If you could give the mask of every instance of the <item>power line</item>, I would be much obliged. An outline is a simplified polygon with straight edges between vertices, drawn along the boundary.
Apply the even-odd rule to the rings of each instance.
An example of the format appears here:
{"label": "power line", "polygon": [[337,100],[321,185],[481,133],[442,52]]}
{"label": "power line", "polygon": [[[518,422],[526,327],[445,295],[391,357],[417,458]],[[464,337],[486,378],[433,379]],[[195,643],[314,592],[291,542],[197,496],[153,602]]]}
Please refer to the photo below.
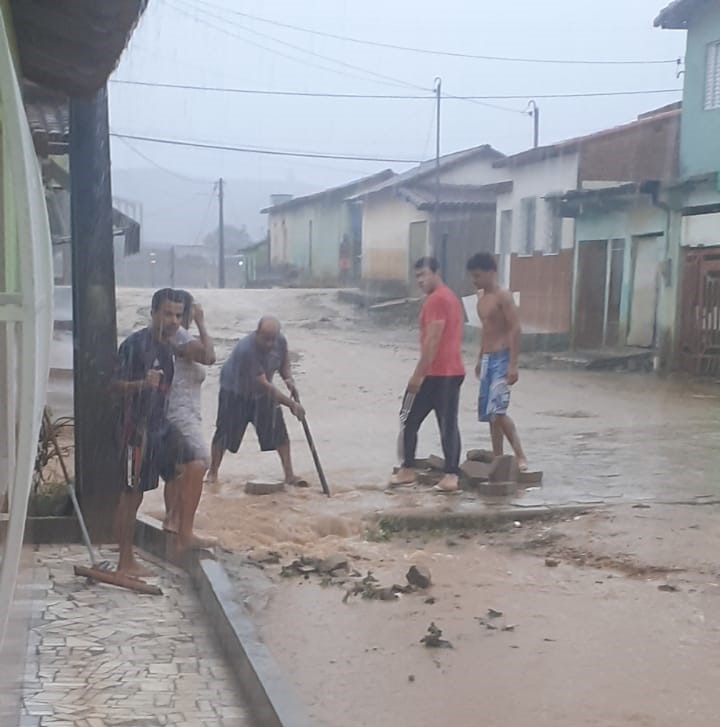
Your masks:
{"label": "power line", "polygon": [[[234,26],[244,31],[309,55],[374,77],[373,82],[410,88],[421,91],[429,91],[426,87],[372,71],[331,57],[323,55],[250,28],[234,23]],[[170,4],[174,9],[211,28],[261,48],[266,51],[288,57],[297,62],[306,63],[285,54],[264,46],[253,43],[222,26],[213,25],[207,22],[205,18],[193,15],[181,7]],[[476,99],[462,99],[474,104],[506,112],[524,114],[521,110],[504,107]],[[219,21],[227,21],[223,16],[210,15]],[[183,3],[188,4],[187,0],[176,0]],[[196,6],[189,6],[196,10],[201,10]]]}
{"label": "power line", "polygon": [[128,141],[129,137],[125,137],[120,135],[115,135],[125,146],[138,156],[158,169],[166,173],[182,180],[205,186],[208,182],[189,177],[165,167],[161,165],[138,149]]}
{"label": "power line", "polygon": [[265,155],[319,159],[332,159],[365,162],[374,162],[412,164],[419,164],[423,160],[402,158],[343,154],[337,154],[318,152],[271,149],[247,146],[236,146],[207,142],[172,139],[110,132],[110,136],[126,140],[131,140],[185,147],[227,151]]}
{"label": "power line", "polygon": [[376,41],[322,31],[279,21],[228,8],[224,8],[205,1],[199,0],[204,6],[263,23],[308,34],[362,45],[436,56],[443,56],[476,60],[505,62],[551,64],[586,65],[647,65],[676,64],[681,60],[677,58],[669,59],[625,60],[534,58],[520,57],[491,56],[416,47]]}
{"label": "power line", "polygon": [[[415,94],[374,94],[331,92],[320,92],[224,87],[188,84],[112,79],[111,84],[147,87],[254,95],[340,99],[377,100],[434,100],[436,96]],[[524,100],[529,98],[544,99],[583,98],[661,94],[682,92],[682,88],[668,88],[664,89],[639,89],[620,91],[608,91],[586,92],[509,94],[489,95],[454,95],[444,94],[441,98],[449,100]]]}
{"label": "power line", "polygon": [[[300,46],[280,40],[264,33],[233,23],[234,27],[292,49],[351,70],[360,72],[372,77],[385,85],[390,85],[413,88],[417,90],[427,91],[428,89],[393,77],[377,73],[368,69],[308,50]],[[250,41],[227,28],[227,27],[214,25],[208,22],[206,18],[194,14],[185,9],[188,5],[194,10],[200,10],[195,6],[185,3],[185,8],[174,4],[168,3],[173,9],[200,23],[217,31],[236,38],[269,52],[274,53],[307,65],[314,65],[304,60],[300,60],[276,50]],[[222,22],[227,22],[226,18],[211,13],[211,17]],[[333,70],[324,67],[323,70]]]}

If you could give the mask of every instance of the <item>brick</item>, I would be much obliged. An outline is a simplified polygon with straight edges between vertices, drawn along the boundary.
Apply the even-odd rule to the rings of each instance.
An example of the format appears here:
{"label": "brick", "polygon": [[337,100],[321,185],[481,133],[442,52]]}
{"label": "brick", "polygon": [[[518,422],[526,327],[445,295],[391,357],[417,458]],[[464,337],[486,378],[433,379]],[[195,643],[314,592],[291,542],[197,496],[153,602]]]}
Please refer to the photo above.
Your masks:
{"label": "brick", "polygon": [[509,455],[503,455],[495,459],[489,469],[488,478],[491,483],[495,483],[518,482],[519,471],[514,457]]}
{"label": "brick", "polygon": [[520,472],[518,478],[518,483],[523,486],[534,485],[538,485],[542,483],[543,477],[543,471],[527,471],[525,472]]}
{"label": "brick", "polygon": [[467,460],[474,462],[479,462],[488,464],[492,463],[494,459],[494,455],[492,451],[481,449],[476,449],[467,451]]}
{"label": "brick", "polygon": [[249,495],[268,495],[280,493],[285,490],[284,484],[280,482],[272,482],[253,480],[246,483],[245,489],[245,493]]}
{"label": "brick", "polygon": [[518,486],[516,482],[507,481],[503,482],[489,482],[478,484],[478,493],[480,496],[493,497],[508,497],[513,495],[517,492]]}
{"label": "brick", "polygon": [[488,481],[490,469],[491,465],[481,461],[466,461],[460,467],[462,474],[470,480],[470,484],[473,485]]}

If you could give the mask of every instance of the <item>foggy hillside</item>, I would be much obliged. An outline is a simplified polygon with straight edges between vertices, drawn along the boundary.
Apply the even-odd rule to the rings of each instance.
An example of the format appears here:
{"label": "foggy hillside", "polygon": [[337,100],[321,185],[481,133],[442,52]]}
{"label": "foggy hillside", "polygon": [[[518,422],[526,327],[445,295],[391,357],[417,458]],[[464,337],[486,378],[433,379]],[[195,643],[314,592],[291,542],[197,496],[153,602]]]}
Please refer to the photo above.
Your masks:
{"label": "foggy hillside", "polygon": [[[214,191],[214,182],[193,179],[169,174],[158,169],[112,169],[113,196],[134,201],[141,200],[143,205],[143,246],[164,246],[174,244],[198,244],[205,235],[217,227],[217,195]],[[266,232],[266,217],[259,213],[261,209],[268,206],[271,193],[305,194],[317,189],[299,181],[293,182],[229,179],[225,181],[225,223],[239,228],[244,224],[254,239],[260,239]]]}

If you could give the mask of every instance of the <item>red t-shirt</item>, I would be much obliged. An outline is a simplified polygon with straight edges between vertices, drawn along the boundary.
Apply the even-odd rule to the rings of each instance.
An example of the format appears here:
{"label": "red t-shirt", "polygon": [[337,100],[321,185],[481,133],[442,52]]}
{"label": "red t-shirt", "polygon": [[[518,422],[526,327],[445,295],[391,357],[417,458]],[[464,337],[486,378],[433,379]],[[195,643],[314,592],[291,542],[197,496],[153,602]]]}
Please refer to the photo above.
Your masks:
{"label": "red t-shirt", "polygon": [[465,371],[461,353],[461,347],[463,334],[464,316],[461,304],[453,292],[442,283],[426,298],[419,316],[421,345],[424,345],[428,323],[443,320],[445,324],[435,358],[428,369],[426,376],[463,376]]}

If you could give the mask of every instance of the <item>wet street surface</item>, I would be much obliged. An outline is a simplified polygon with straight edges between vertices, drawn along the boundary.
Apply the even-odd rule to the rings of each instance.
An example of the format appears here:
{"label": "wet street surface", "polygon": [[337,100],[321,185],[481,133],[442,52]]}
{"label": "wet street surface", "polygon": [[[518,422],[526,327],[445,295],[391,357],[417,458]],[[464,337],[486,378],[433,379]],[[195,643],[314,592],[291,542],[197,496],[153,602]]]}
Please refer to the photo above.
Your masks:
{"label": "wet street surface", "polygon": [[[720,545],[720,434],[720,389],[717,384],[651,374],[523,369],[510,406],[533,469],[544,471],[543,486],[504,500],[482,500],[473,490],[452,498],[434,495],[426,485],[395,492],[386,487],[394,463],[400,399],[417,358],[416,332],[406,325],[377,326],[363,313],[338,303],[333,291],[198,291],[222,363],[237,339],[252,330],[262,313],[283,319],[303,403],[334,496],[323,498],[300,425],[287,417],[296,469],[312,486],[259,498],[243,493],[249,479],[278,479],[281,471],[276,455],[259,453],[254,434],[249,434],[237,456],[226,455],[218,484],[206,487],[198,514],[198,528],[221,538],[224,561],[237,583],[238,598],[253,614],[269,647],[319,725],[351,727],[442,724],[530,727],[661,727],[713,725],[720,707],[714,676],[720,668],[720,574],[712,556]],[[409,509],[445,513],[542,506],[549,509],[572,504],[600,509],[567,521],[506,526],[499,533],[436,531],[421,535],[390,535],[373,524],[378,515]],[[301,557],[319,558],[346,557],[354,585],[370,571],[383,591],[402,584],[410,564],[430,568],[433,584],[427,592],[401,593],[387,601],[356,595],[342,602],[348,585],[312,573],[282,577],[282,567]],[[490,447],[487,426],[476,421],[475,346],[465,347],[468,376],[462,391],[460,423],[464,449]],[[148,293],[119,290],[121,333],[126,333],[145,322]],[[205,433],[211,438],[216,408],[218,366],[211,368],[204,391]],[[441,454],[436,425],[430,418],[421,432],[418,455]],[[454,648],[431,649],[420,643],[433,623]],[[149,513],[162,516],[161,493],[152,493],[144,507]],[[503,612],[497,624],[488,618],[488,609]]]}
{"label": "wet street surface", "polygon": [[42,546],[35,554],[34,614],[31,626],[23,692],[23,727],[244,727],[252,724],[238,694],[237,685],[219,651],[186,575],[147,563],[158,576],[150,580],[163,589],[163,596],[150,596],[99,584],[90,585],[73,574],[73,565],[87,564],[87,552],[81,547]]}

